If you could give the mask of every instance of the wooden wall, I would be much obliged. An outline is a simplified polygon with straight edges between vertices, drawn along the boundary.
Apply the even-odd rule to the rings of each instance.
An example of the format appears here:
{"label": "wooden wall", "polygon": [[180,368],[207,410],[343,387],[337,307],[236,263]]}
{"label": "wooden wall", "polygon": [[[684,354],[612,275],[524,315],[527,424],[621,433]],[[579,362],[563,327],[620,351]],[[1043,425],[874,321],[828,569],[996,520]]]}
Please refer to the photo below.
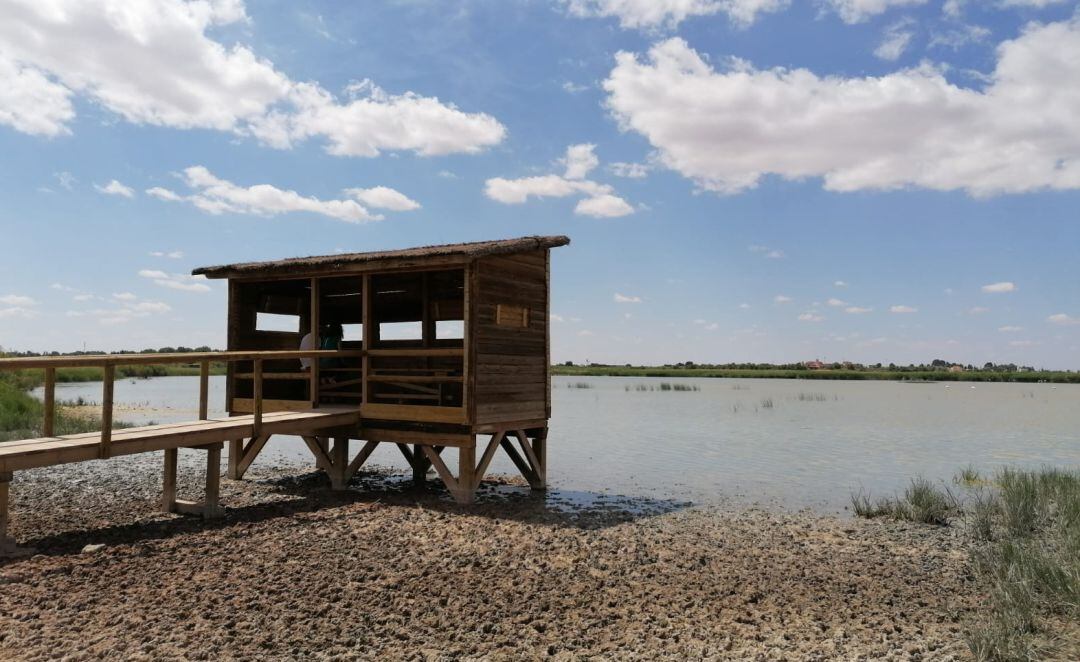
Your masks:
{"label": "wooden wall", "polygon": [[505,256],[494,256],[477,259],[474,268],[472,301],[474,316],[471,329],[470,366],[474,378],[473,401],[473,423],[479,425],[503,422],[547,419],[550,411],[548,318],[549,314],[549,267],[547,249]]}

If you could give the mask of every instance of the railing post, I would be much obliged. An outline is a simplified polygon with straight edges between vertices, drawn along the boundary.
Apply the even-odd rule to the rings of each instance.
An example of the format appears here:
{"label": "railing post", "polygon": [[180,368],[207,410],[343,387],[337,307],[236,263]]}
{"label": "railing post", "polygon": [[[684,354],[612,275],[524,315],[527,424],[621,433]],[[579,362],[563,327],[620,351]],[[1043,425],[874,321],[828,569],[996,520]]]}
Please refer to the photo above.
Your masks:
{"label": "railing post", "polygon": [[55,377],[56,373],[55,368],[45,368],[43,437],[53,437],[55,428]]}
{"label": "railing post", "polygon": [[261,431],[263,407],[262,395],[263,391],[263,361],[260,357],[253,360],[253,438],[257,438],[261,436]]}
{"label": "railing post", "polygon": [[114,378],[115,366],[107,363],[103,368],[102,424],[101,438],[99,452],[99,458],[104,459],[111,457],[111,444],[113,417]]}
{"label": "railing post", "polygon": [[210,368],[209,361],[205,360],[200,362],[200,375],[199,416],[199,420],[208,420],[208,390],[209,368]]}
{"label": "railing post", "polygon": [[[311,284],[310,331],[314,349],[321,349],[320,327],[321,299],[320,280],[312,277]],[[321,366],[321,359],[316,357],[311,360],[310,373],[310,391],[311,405],[313,409],[318,407],[320,398]]]}

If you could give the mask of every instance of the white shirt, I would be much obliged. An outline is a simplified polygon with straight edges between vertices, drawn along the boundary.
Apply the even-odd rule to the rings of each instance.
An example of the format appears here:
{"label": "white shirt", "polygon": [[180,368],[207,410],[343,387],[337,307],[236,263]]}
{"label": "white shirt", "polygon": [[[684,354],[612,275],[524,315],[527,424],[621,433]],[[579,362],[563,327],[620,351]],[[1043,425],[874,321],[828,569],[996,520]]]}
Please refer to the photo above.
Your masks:
{"label": "white shirt", "polygon": [[[300,343],[299,350],[303,351],[316,349],[313,336],[310,332],[304,335]],[[313,363],[313,358],[299,358],[302,369],[310,369]]]}

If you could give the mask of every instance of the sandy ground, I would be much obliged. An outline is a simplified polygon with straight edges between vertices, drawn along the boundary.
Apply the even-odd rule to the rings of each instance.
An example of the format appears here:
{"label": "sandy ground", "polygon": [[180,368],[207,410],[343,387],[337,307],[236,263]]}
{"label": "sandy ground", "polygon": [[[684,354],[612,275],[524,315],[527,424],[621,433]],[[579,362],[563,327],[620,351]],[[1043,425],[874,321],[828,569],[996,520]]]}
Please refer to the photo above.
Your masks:
{"label": "sandy ground", "polygon": [[[935,660],[968,659],[961,632],[978,604],[960,533],[952,529],[749,510],[728,512],[676,503],[598,497],[575,506],[557,493],[539,495],[505,480],[487,484],[476,506],[457,507],[433,481],[423,490],[381,472],[359,475],[348,492],[332,493],[324,476],[306,467],[257,462],[244,482],[222,481],[226,518],[212,522],[155,513],[160,477],[160,456],[148,455],[19,473],[13,486],[13,535],[39,552],[31,558],[0,562],[0,659],[258,659],[510,659]],[[197,455],[183,453],[182,487],[193,497],[200,480]],[[105,544],[99,552],[81,552],[87,544]]]}

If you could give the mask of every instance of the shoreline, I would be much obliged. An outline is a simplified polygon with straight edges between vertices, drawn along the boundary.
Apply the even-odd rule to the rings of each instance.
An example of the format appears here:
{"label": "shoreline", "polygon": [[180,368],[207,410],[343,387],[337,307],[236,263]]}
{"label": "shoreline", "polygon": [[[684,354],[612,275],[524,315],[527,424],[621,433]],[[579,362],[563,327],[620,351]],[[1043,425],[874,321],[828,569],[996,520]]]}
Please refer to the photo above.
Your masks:
{"label": "shoreline", "polygon": [[[650,659],[795,657],[802,659],[854,658],[961,659],[967,655],[962,635],[964,620],[977,617],[978,589],[973,585],[962,538],[956,529],[760,510],[689,507],[643,499],[598,498],[591,504],[555,503],[507,478],[486,482],[475,507],[457,507],[434,481],[418,490],[399,475],[382,470],[361,474],[347,492],[332,493],[310,466],[270,458],[253,466],[250,480],[222,482],[226,518],[210,522],[155,512],[161,475],[158,454],[21,472],[13,486],[12,534],[40,554],[0,565],[0,656],[31,661],[66,654],[116,654],[141,660],[171,655],[204,660],[218,657],[448,659],[475,656],[569,658],[593,655]],[[192,492],[201,481],[194,454],[181,464],[181,491]],[[99,553],[79,553],[86,544],[105,544]]]}

